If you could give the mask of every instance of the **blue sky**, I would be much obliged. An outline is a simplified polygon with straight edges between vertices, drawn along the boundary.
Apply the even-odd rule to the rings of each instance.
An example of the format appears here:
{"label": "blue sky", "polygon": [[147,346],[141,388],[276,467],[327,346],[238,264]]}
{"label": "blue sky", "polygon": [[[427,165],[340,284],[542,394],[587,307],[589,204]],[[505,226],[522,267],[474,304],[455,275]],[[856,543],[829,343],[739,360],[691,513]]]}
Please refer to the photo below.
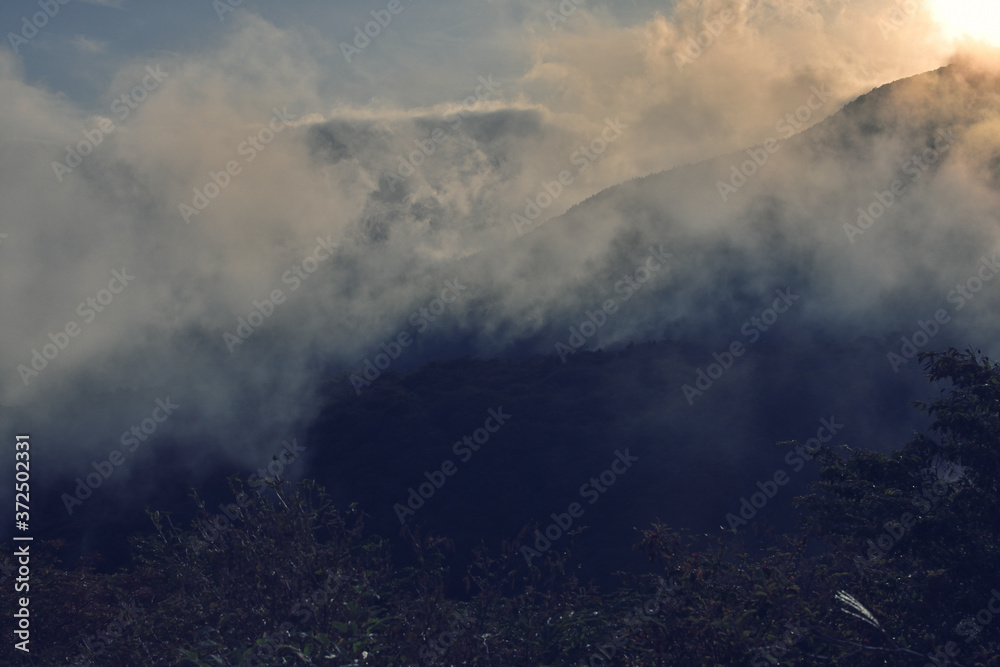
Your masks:
{"label": "blue sky", "polygon": [[[361,103],[375,95],[423,105],[454,89],[454,80],[490,69],[507,74],[524,66],[524,58],[516,53],[516,26],[532,17],[537,21],[540,7],[514,2],[461,3],[402,0],[402,9],[372,46],[352,64],[348,64],[336,44],[354,39],[354,28],[373,19],[369,12],[385,10],[386,3],[334,2],[304,0],[293,3],[262,0],[247,0],[229,11],[219,10],[211,0],[180,0],[164,3],[118,0],[70,0],[26,46],[18,46],[27,81],[57,91],[81,105],[94,105],[123,62],[140,57],[155,58],[164,54],[191,54],[209,50],[237,26],[241,14],[253,13],[278,29],[300,32],[309,45],[309,53],[325,67],[329,95],[335,99]],[[5,34],[21,32],[22,18],[40,12],[37,2],[16,1],[0,5],[0,25]],[[670,11],[668,4],[634,0],[612,10],[616,20],[629,24],[648,19],[655,9]],[[419,79],[419,88],[401,84]]]}

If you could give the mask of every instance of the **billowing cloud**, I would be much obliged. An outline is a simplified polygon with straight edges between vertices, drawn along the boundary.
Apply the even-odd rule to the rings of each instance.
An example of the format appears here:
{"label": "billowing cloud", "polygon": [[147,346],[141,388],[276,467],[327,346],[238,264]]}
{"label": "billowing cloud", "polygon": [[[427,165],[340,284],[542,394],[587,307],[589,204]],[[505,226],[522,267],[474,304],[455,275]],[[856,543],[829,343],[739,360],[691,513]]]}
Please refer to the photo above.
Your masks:
{"label": "billowing cloud", "polygon": [[[975,271],[975,254],[995,249],[997,125],[991,69],[969,54],[949,75],[901,85],[799,137],[791,138],[879,84],[944,65],[951,53],[920,12],[886,34],[883,19],[894,3],[682,2],[670,12],[627,24],[606,9],[581,6],[553,26],[544,11],[504,11],[499,33],[521,29],[523,40],[497,48],[497,71],[454,71],[453,95],[407,106],[397,100],[424,97],[419,82],[363,105],[331,89],[324,53],[340,54],[335,45],[312,43],[303,27],[277,26],[245,9],[227,19],[233,27],[219,46],[193,53],[136,57],[119,68],[97,108],[81,109],[50,90],[28,83],[12,55],[0,54],[0,191],[4,206],[0,308],[11,316],[0,333],[0,420],[9,431],[31,426],[55,443],[46,465],[69,473],[117,443],[118,434],[147,416],[155,399],[168,396],[183,407],[168,427],[175,441],[194,443],[182,458],[193,471],[208,457],[255,465],[310,419],[317,407],[314,390],[324,373],[354,372],[455,278],[468,289],[436,319],[431,335],[461,335],[470,349],[495,355],[529,339],[544,352],[656,242],[677,258],[655,290],[663,306],[620,315],[601,343],[699,335],[746,304],[791,274],[813,298],[801,308],[823,326],[841,325],[846,335],[881,335],[927,315],[919,294],[948,294],[949,283]],[[938,128],[954,127],[958,139],[884,218],[853,243],[842,227],[894,180],[906,177],[905,161]],[[773,138],[784,141],[748,184],[723,200],[719,187],[748,157],[728,154]],[[719,160],[622,186],[549,223],[544,222],[610,186],[720,154]],[[979,309],[954,331],[980,331],[992,321]]]}

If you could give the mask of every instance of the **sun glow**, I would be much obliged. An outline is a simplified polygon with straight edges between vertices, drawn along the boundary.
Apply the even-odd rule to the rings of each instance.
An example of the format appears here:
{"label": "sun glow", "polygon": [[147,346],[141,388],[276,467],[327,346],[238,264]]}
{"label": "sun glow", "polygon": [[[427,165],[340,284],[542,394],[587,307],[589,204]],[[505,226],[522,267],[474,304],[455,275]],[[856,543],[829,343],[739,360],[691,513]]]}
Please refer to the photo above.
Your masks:
{"label": "sun glow", "polygon": [[937,23],[941,26],[948,37],[955,40],[968,37],[995,46],[1000,46],[1000,4],[992,0],[927,0],[927,5]]}

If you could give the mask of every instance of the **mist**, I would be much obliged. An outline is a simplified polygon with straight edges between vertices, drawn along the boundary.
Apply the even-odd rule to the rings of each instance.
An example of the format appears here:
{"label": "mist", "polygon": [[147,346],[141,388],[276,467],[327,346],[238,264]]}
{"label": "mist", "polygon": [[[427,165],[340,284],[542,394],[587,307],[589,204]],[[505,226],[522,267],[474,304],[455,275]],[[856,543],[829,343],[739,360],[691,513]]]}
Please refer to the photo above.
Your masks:
{"label": "mist", "polygon": [[[306,17],[285,20],[247,6],[226,16],[217,38],[105,60],[98,93],[76,99],[51,86],[14,53],[0,52],[0,196],[2,200],[0,305],[8,317],[0,335],[0,425],[47,443],[36,453],[39,469],[60,482],[85,474],[138,427],[175,475],[194,485],[218,465],[255,470],[306,429],[326,406],[318,388],[332,378],[357,395],[373,386],[364,373],[383,353],[397,372],[453,356],[580,355],[570,338],[610,298],[617,306],[584,347],[614,350],[643,341],[697,342],[707,352],[722,351],[785,290],[797,295],[783,336],[816,333],[845,344],[869,336],[902,357],[904,338],[937,324],[932,345],[993,345],[999,291],[979,274],[981,261],[996,262],[998,193],[997,53],[982,45],[948,43],[928,16],[918,12],[886,35],[884,20],[895,3],[681,2],[640,12],[589,5],[486,4],[472,31],[492,34],[467,60],[453,57],[460,45],[417,40],[416,31],[457,8],[409,6],[348,63],[341,45],[366,16],[346,17],[331,38]],[[124,464],[104,493],[147,499],[159,487]],[[150,433],[141,429],[159,400],[179,406]],[[886,359],[890,372],[918,375],[917,361]],[[692,375],[665,380],[680,405]],[[978,277],[982,288],[963,296],[959,287]]]}

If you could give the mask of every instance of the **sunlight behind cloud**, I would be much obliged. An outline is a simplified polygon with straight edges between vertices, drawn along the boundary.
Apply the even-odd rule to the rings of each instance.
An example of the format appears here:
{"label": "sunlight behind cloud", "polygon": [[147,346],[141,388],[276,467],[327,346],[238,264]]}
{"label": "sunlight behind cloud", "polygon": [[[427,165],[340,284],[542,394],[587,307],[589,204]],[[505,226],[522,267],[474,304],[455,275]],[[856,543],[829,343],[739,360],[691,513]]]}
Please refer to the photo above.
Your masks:
{"label": "sunlight behind cloud", "polygon": [[995,46],[1000,46],[1000,5],[978,0],[929,0],[928,7],[948,38],[954,39],[971,38]]}

